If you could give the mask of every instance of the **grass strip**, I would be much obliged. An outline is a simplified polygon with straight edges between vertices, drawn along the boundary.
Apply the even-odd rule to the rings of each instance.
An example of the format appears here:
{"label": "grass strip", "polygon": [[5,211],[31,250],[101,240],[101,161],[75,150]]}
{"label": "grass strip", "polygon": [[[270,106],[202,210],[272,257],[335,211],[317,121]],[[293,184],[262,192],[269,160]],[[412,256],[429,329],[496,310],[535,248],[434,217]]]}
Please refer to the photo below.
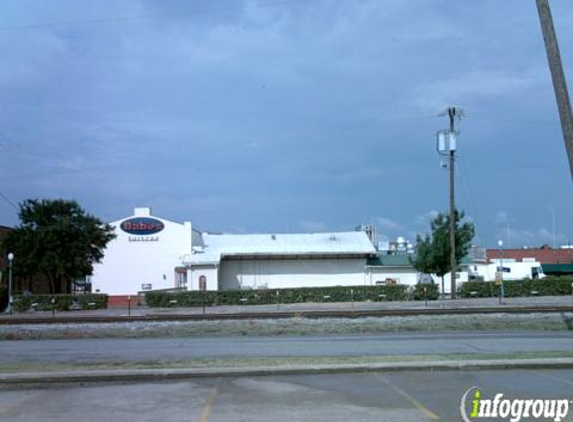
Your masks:
{"label": "grass strip", "polygon": [[13,364],[0,364],[0,373],[36,372],[75,371],[122,370],[147,369],[188,369],[221,368],[278,367],[305,365],[329,365],[354,364],[428,362],[429,361],[479,361],[528,359],[573,358],[573,351],[544,351],[542,352],[503,353],[474,353],[399,355],[312,357],[304,356],[277,358],[240,358],[218,359],[160,360],[131,361],[133,362],[119,361],[115,362],[105,361],[57,363],[38,363],[32,362]]}

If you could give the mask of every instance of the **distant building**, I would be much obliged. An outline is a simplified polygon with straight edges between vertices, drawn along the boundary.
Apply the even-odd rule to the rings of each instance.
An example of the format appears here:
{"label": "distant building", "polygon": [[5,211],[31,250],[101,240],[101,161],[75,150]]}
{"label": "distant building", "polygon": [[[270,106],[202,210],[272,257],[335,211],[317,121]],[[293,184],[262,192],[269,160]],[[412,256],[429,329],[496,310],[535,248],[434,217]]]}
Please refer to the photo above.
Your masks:
{"label": "distant building", "polygon": [[573,249],[569,248],[552,248],[547,245],[538,248],[506,249],[487,249],[487,258],[489,262],[502,259],[506,261],[511,261],[524,263],[529,262],[539,262],[545,275],[568,275],[573,274]]}

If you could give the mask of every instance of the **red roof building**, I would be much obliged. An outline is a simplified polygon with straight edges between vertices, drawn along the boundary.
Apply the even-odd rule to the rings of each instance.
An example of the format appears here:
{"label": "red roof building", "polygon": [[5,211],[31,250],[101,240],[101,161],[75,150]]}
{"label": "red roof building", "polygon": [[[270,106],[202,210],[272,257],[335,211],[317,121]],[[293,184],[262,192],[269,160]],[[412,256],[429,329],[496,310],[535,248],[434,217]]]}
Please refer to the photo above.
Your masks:
{"label": "red roof building", "polygon": [[529,261],[533,259],[543,264],[569,264],[573,263],[573,248],[559,249],[555,249],[548,246],[542,246],[541,248],[521,249],[487,249],[486,254],[489,262],[496,259],[513,259],[517,262]]}

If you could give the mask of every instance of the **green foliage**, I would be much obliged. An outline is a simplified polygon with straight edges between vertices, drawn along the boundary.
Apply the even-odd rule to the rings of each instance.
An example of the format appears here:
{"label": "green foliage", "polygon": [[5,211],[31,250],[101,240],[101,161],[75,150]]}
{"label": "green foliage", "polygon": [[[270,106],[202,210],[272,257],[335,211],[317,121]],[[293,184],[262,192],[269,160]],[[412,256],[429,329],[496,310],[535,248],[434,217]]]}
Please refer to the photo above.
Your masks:
{"label": "green foliage", "polygon": [[246,304],[251,305],[299,303],[313,302],[314,303],[362,301],[399,301],[408,299],[407,286],[401,285],[386,285],[382,286],[327,287],[307,288],[277,289],[252,290],[209,291],[203,292],[198,291],[168,292],[152,291],[145,294],[146,304],[151,307],[193,307],[202,306],[204,301],[206,306],[229,305],[239,305]]}
{"label": "green foliage", "polygon": [[80,306],[82,310],[95,309],[107,309],[108,299],[108,295],[104,294],[82,294],[74,296],[76,303]]}
{"label": "green foliage", "polygon": [[77,278],[92,274],[94,263],[100,262],[104,255],[104,250],[108,242],[114,238],[113,228],[86,212],[74,201],[59,199],[55,200],[27,200],[21,203],[19,213],[20,225],[8,234],[2,246],[3,253],[13,252],[15,256],[13,269],[15,276],[34,277],[47,282],[52,293],[69,292],[72,281]]}
{"label": "green foliage", "polygon": [[[504,281],[504,293],[505,297],[551,296],[572,295],[572,289],[573,277],[547,277],[542,279],[536,279],[512,280]],[[463,284],[458,291],[459,296],[467,298],[476,297],[497,297],[499,294],[499,287],[493,282],[481,282],[467,282]]]}
{"label": "green foliage", "polygon": [[[427,235],[423,239],[419,234],[417,240],[416,257],[410,260],[414,268],[423,273],[430,274],[435,274],[440,277],[450,272],[451,268],[450,257],[450,241],[449,237],[450,229],[449,227],[450,221],[449,215],[440,213],[431,221],[431,235]],[[455,237],[456,243],[455,252],[456,264],[459,265],[463,257],[467,255],[470,249],[472,240],[475,233],[474,225],[470,222],[461,223],[464,218],[464,213],[455,210]]]}
{"label": "green foliage", "polygon": [[424,283],[422,284],[417,284],[414,289],[410,294],[411,299],[416,300],[437,300],[439,297],[439,288],[437,284]]}
{"label": "green foliage", "polygon": [[[103,294],[83,294],[81,295],[23,295],[14,297],[14,309],[19,312],[24,312],[33,309],[40,311],[51,311],[55,305],[56,311],[68,311],[74,308],[74,303],[83,310],[92,309],[106,309],[108,296]],[[55,299],[55,303],[52,303],[52,299]]]}

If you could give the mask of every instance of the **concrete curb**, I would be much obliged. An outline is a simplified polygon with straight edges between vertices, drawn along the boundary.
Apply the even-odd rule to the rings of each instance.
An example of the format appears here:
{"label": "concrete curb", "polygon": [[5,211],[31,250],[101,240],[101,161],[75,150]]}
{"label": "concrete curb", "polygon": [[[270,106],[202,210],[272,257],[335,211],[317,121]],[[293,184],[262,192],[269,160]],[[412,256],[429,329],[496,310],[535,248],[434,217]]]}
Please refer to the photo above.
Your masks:
{"label": "concrete curb", "polygon": [[343,364],[315,365],[263,366],[256,367],[204,368],[109,370],[12,373],[0,373],[0,386],[6,385],[65,383],[157,381],[177,380],[197,378],[228,377],[253,377],[258,376],[328,374],[360,372],[432,371],[463,370],[541,369],[568,369],[573,368],[573,358],[550,358],[546,359],[518,359],[447,361],[405,362],[385,363]]}

